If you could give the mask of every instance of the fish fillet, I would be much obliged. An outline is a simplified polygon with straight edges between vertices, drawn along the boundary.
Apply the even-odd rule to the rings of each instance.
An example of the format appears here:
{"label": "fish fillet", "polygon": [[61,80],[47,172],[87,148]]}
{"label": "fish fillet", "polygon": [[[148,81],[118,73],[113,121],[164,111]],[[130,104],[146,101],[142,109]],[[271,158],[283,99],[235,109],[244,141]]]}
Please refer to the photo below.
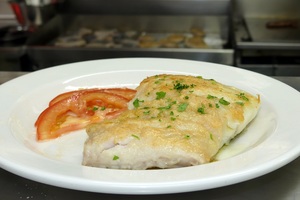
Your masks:
{"label": "fish fillet", "polygon": [[198,165],[210,162],[224,144],[227,144],[248,125],[256,115],[260,106],[260,98],[239,89],[221,84],[214,80],[194,76],[161,74],[144,79],[137,88],[137,94],[128,105],[128,110],[123,113],[115,119],[107,120],[100,123],[89,125],[86,130],[88,134],[88,138],[84,145],[83,160],[82,164],[88,166],[118,169],[133,169],[137,170],[153,168],[172,168]]}

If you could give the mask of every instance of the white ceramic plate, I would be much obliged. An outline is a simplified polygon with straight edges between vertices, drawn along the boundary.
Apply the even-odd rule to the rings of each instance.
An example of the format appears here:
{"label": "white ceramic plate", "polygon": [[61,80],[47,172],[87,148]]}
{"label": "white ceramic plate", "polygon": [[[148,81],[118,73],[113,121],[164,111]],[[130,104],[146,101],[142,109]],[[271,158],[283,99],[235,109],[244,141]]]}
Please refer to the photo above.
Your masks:
{"label": "white ceramic plate", "polygon": [[[151,59],[140,58],[136,59],[112,59],[75,63],[41,70],[15,79],[0,86],[1,103],[0,108],[0,166],[13,173],[36,181],[52,185],[79,190],[107,193],[124,194],[151,194],[174,193],[209,189],[232,184],[255,178],[281,167],[299,156],[300,148],[300,128],[299,124],[300,102],[300,93],[288,86],[271,78],[256,73],[222,65],[193,61],[169,59]],[[261,96],[262,105],[258,115],[245,132],[238,137],[226,148],[221,151],[217,157],[219,161],[203,165],[183,168],[159,170],[120,170],[104,169],[81,166],[83,143],[86,138],[84,129],[49,142],[36,143],[34,123],[40,112],[46,108],[49,101],[55,96],[60,93],[80,88],[95,87],[128,87],[135,88],[141,80],[148,76],[161,73],[201,75],[205,78],[211,78],[225,84],[237,87]]]}

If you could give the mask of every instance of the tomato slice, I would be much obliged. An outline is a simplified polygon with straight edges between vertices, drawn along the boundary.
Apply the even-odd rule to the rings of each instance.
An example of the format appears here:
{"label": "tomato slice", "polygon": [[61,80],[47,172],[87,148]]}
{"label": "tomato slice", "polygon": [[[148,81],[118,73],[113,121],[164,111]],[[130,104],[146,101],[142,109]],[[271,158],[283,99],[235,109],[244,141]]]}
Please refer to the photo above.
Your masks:
{"label": "tomato slice", "polygon": [[99,104],[105,107],[122,109],[123,108],[127,108],[127,106],[128,100],[125,98],[121,96],[114,94],[108,93],[101,91],[103,92],[94,91],[96,92],[89,92],[80,94],[78,99],[76,103],[72,105],[72,111],[78,115],[81,116],[91,115],[91,112],[94,108],[94,106],[98,106]]}
{"label": "tomato slice", "polygon": [[136,90],[127,88],[107,88],[103,89],[94,88],[90,89],[85,89],[74,91],[66,92],[59,95],[54,98],[49,102],[49,106],[50,106],[59,101],[63,99],[68,98],[73,95],[80,95],[80,94],[92,92],[92,93],[97,92],[103,92],[115,94],[123,97],[127,99],[127,100],[131,100],[134,96],[136,94]]}
{"label": "tomato slice", "polygon": [[46,109],[42,112],[34,124],[37,128],[37,140],[43,140],[52,139],[56,138],[65,133],[84,128],[91,123],[99,122],[107,118],[114,118],[127,109],[127,103],[130,101],[126,97],[104,91],[105,90],[87,90],[89,91],[72,92],[68,92],[68,94],[64,94],[56,100]]}
{"label": "tomato slice", "polygon": [[64,118],[63,116],[67,114],[70,110],[71,105],[73,102],[69,99],[65,99],[63,100],[58,102],[49,107],[42,112],[38,118],[35,124],[37,128],[37,140],[43,140],[57,138],[61,133],[57,131],[60,127],[60,124],[63,123],[62,120]]}
{"label": "tomato slice", "polygon": [[127,88],[106,88],[108,89],[104,89],[104,92],[115,94],[116,94],[125,98],[130,101],[135,95],[136,94],[136,90]]}

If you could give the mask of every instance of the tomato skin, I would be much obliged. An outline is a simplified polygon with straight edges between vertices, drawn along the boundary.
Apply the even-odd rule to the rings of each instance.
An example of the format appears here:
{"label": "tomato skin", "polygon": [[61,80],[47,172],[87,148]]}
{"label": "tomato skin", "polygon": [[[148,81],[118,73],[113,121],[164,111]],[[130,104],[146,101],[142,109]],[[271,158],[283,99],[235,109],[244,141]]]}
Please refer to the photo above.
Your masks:
{"label": "tomato skin", "polygon": [[[57,138],[63,134],[76,130],[83,129],[89,124],[99,122],[106,118],[110,119],[116,117],[127,109],[127,104],[131,99],[128,98],[135,94],[135,90],[116,88],[114,89],[91,89],[67,92],[59,95],[50,101],[49,106],[39,116],[35,123],[37,130],[37,140],[39,141]],[[66,121],[72,117],[71,123]],[[116,94],[119,92],[123,94],[120,95]],[[127,90],[128,94],[125,94]]]}
{"label": "tomato skin", "polygon": [[125,98],[129,101],[135,96],[136,92],[136,90],[127,88],[107,88],[109,89],[104,89],[104,92],[115,94],[121,96]]}
{"label": "tomato skin", "polygon": [[58,116],[61,116],[67,113],[72,108],[70,108],[72,103],[71,99],[63,99],[63,100],[56,103],[49,107],[41,113],[35,124],[37,128],[37,139],[39,140],[52,139],[57,137],[60,135],[55,131],[53,131],[53,127],[57,127],[57,120]]}
{"label": "tomato skin", "polygon": [[[73,104],[71,104],[71,110],[75,113],[80,116],[84,116],[89,115],[91,110],[88,108],[93,108],[94,105],[91,104],[91,102],[97,102],[98,106],[100,101],[104,107],[111,107],[121,109],[127,107],[127,104],[128,100],[121,96],[104,92],[100,92],[96,91],[94,92],[89,92],[78,95],[78,100]],[[72,98],[74,96],[72,96],[68,98]]]}
{"label": "tomato skin", "polygon": [[127,100],[131,100],[134,96],[136,94],[136,90],[127,88],[107,88],[103,89],[93,88],[91,89],[85,89],[73,91],[63,93],[59,95],[54,98],[49,102],[49,106],[53,105],[55,103],[63,99],[68,98],[73,95],[79,95],[84,93],[88,93],[93,92],[91,93],[98,92],[104,92],[118,95],[123,97],[127,99]]}

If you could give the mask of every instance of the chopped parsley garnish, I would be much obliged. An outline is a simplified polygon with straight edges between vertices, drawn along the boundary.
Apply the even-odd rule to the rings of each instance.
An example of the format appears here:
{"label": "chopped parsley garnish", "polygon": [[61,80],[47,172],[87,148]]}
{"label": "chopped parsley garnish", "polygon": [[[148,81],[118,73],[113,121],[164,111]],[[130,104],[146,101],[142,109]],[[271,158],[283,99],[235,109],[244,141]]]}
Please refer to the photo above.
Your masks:
{"label": "chopped parsley garnish", "polygon": [[185,96],[184,99],[187,99],[185,100],[189,99],[189,96]]}
{"label": "chopped parsley garnish", "polygon": [[183,91],[181,90],[185,89],[189,88],[189,85],[180,83],[181,82],[177,82],[176,85],[175,83],[173,88],[177,90],[178,91]]}
{"label": "chopped parsley garnish", "polygon": [[185,135],[186,140],[187,139],[190,139],[190,135]]}
{"label": "chopped parsley garnish", "polygon": [[245,93],[238,93],[240,94],[236,94],[239,98],[245,101],[249,101],[249,100],[245,95]]}
{"label": "chopped parsley garnish", "polygon": [[144,100],[139,100],[138,98],[134,100],[133,103],[134,107],[137,108],[140,106],[140,102],[144,102]]}
{"label": "chopped parsley garnish", "polygon": [[153,83],[158,84],[165,80],[164,78],[161,78],[157,80]]}
{"label": "chopped parsley garnish", "polygon": [[141,139],[137,136],[138,135],[133,134],[131,136],[139,140]]}
{"label": "chopped parsley garnish", "polygon": [[172,120],[170,121],[175,121],[177,119],[174,117],[169,118]]}
{"label": "chopped parsley garnish", "polygon": [[229,105],[231,103],[227,101],[222,97],[219,101],[220,104],[225,105]]}
{"label": "chopped parsley garnish", "polygon": [[101,107],[101,111],[103,111],[107,108],[104,106],[103,106]]}
{"label": "chopped parsley garnish", "polygon": [[210,138],[213,142],[214,141],[213,136],[212,132],[211,134],[210,132]]}
{"label": "chopped parsley garnish", "polygon": [[198,76],[195,78],[203,79],[203,77],[202,76]]}
{"label": "chopped parsley garnish", "polygon": [[174,116],[174,112],[172,110],[170,113],[171,116]]}
{"label": "chopped parsley garnish", "polygon": [[166,92],[160,91],[162,92],[156,92],[156,100],[162,99],[166,96]]}
{"label": "chopped parsley garnish", "polygon": [[170,103],[166,106],[160,107],[157,108],[160,110],[166,110],[171,109],[172,105],[176,104],[176,101],[174,101]]}
{"label": "chopped parsley garnish", "polygon": [[218,97],[214,96],[213,96],[209,94],[207,95],[207,99],[214,99]]}
{"label": "chopped parsley garnish", "polygon": [[243,106],[244,106],[244,102],[236,102],[236,104]]}
{"label": "chopped parsley garnish", "polygon": [[104,106],[100,108],[101,107],[95,106],[93,107],[87,107],[87,110],[97,112],[95,111],[99,110],[99,107],[101,111],[102,111],[106,109]]}
{"label": "chopped parsley garnish", "polygon": [[150,114],[150,110],[143,112],[145,115],[149,115]]}
{"label": "chopped parsley garnish", "polygon": [[168,125],[167,128],[171,128],[171,125]]}
{"label": "chopped parsley garnish", "polygon": [[118,160],[120,158],[116,155],[114,155],[113,160]]}
{"label": "chopped parsley garnish", "polygon": [[213,107],[214,106],[210,103],[209,102],[209,107]]}
{"label": "chopped parsley garnish", "polygon": [[188,103],[182,103],[178,105],[177,110],[179,112],[181,112],[185,111],[188,105]]}
{"label": "chopped parsley garnish", "polygon": [[198,112],[202,114],[205,114],[205,106],[203,104],[201,108],[200,106],[197,111]]}
{"label": "chopped parsley garnish", "polygon": [[161,107],[158,107],[159,110],[167,110],[171,108],[172,106],[172,104],[169,104],[169,105]]}
{"label": "chopped parsley garnish", "polygon": [[216,103],[215,105],[217,109],[218,108],[220,107],[219,104]]}
{"label": "chopped parsley garnish", "polygon": [[93,111],[97,111],[99,108],[96,106],[94,106],[93,109]]}

